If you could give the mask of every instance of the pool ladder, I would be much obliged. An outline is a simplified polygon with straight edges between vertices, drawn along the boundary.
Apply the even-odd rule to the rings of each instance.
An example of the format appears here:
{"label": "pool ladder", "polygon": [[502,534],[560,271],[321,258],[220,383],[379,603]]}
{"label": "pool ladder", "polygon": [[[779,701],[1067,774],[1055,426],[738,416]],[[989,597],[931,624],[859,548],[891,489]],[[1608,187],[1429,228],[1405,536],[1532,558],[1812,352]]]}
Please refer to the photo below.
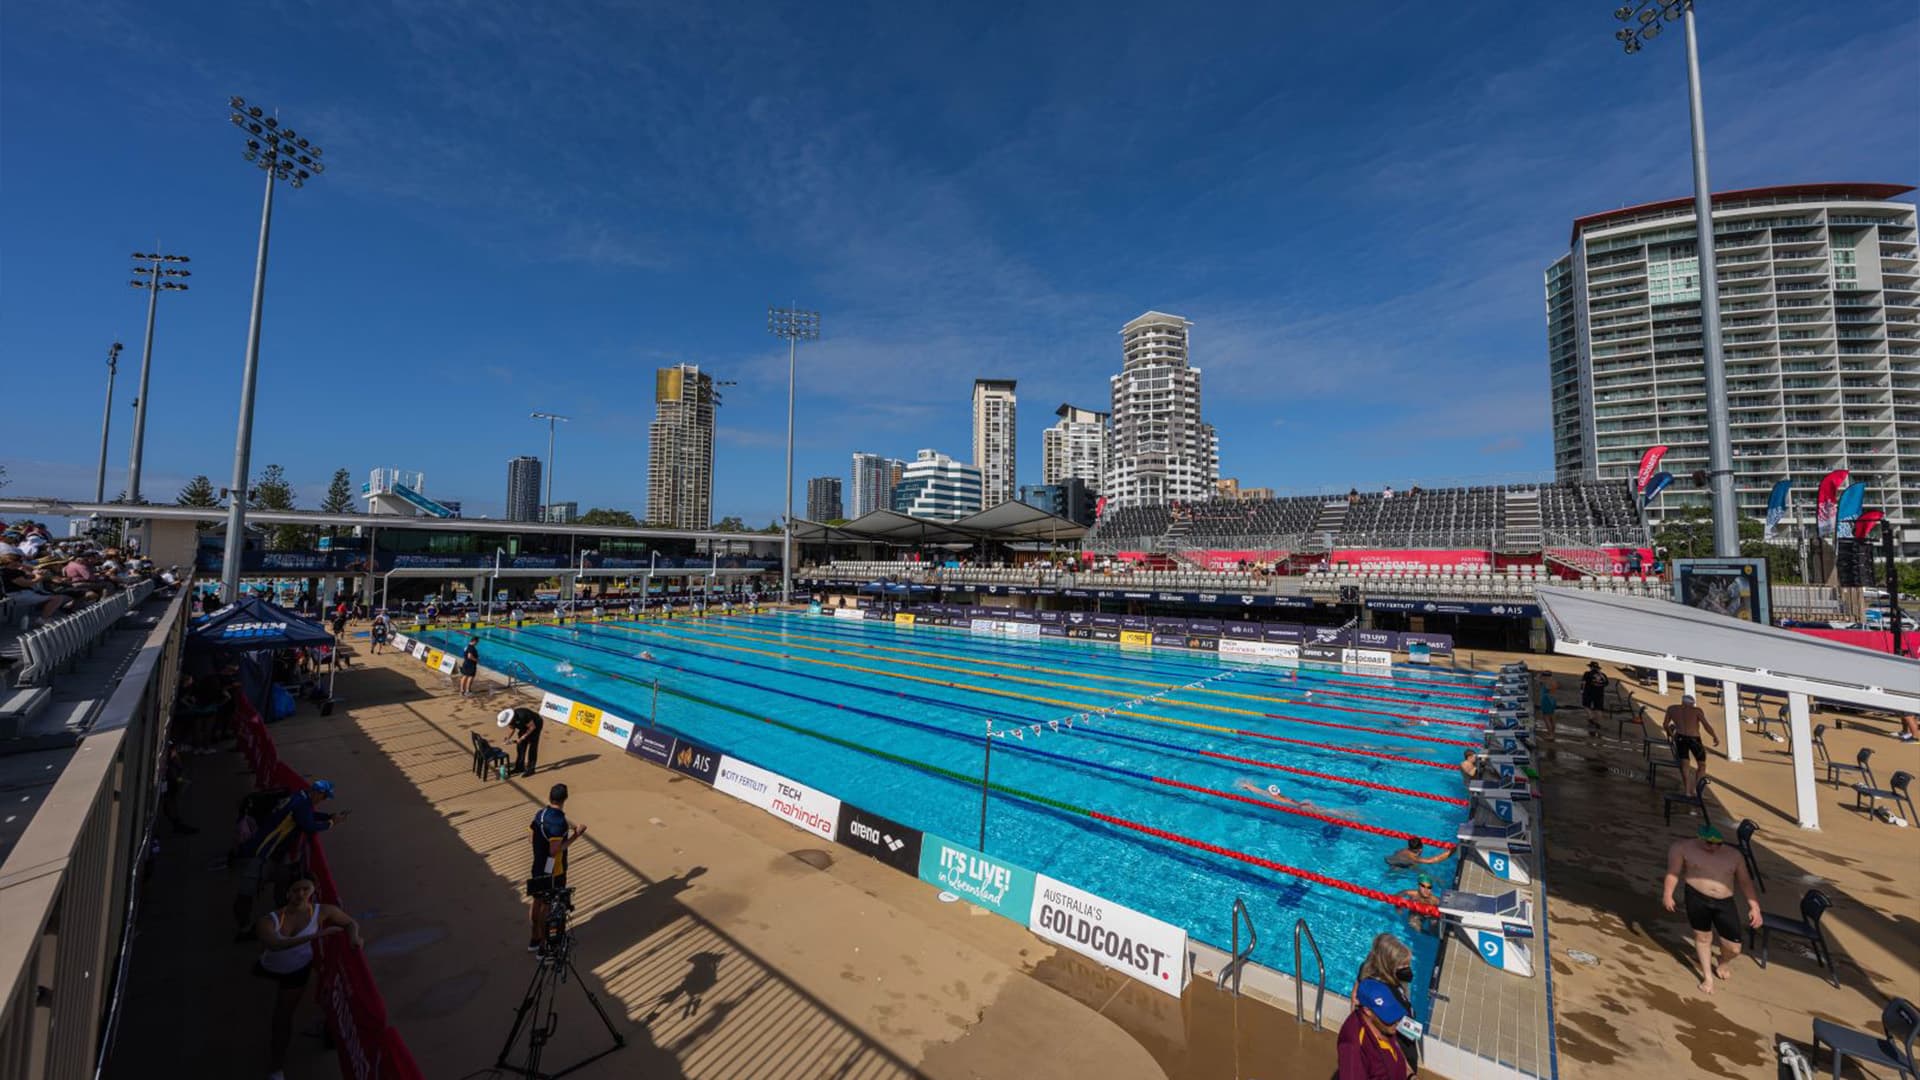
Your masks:
{"label": "pool ladder", "polygon": [[[1235,898],[1232,910],[1232,950],[1227,964],[1218,977],[1217,988],[1224,990],[1231,978],[1233,994],[1237,997],[1240,992],[1240,975],[1242,967],[1249,961],[1251,954],[1257,943],[1257,934],[1249,911],[1243,899]],[[1248,937],[1246,948],[1242,950],[1239,943],[1240,926],[1244,920]]]}
{"label": "pool ladder", "polygon": [[1294,966],[1296,994],[1296,1021],[1304,1024],[1304,987],[1301,944],[1303,934],[1316,962],[1317,975],[1316,979],[1317,991],[1313,1023],[1316,1031],[1322,1030],[1325,989],[1325,969],[1320,949],[1306,920],[1303,916],[1297,920],[1293,932]]}

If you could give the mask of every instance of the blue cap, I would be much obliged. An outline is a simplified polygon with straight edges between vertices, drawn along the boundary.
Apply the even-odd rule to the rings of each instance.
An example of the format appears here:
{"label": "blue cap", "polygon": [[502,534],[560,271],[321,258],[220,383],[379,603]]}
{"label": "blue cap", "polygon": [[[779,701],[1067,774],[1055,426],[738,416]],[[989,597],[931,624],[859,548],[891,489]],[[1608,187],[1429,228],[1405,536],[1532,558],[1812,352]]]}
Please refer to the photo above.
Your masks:
{"label": "blue cap", "polygon": [[323,779],[318,779],[311,782],[310,786],[310,790],[321,794],[330,797],[334,794],[334,786],[330,781]]}
{"label": "blue cap", "polygon": [[1367,979],[1360,981],[1356,989],[1356,994],[1362,1004],[1382,1022],[1391,1025],[1398,1024],[1406,1015],[1405,1009],[1387,986],[1378,980]]}

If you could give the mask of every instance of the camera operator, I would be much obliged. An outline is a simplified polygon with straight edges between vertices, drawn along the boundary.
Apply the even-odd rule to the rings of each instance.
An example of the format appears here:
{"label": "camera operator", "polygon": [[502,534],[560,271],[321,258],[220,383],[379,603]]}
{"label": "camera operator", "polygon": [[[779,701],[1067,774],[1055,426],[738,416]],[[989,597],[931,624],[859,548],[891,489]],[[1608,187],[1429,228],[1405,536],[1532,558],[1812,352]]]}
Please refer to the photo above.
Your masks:
{"label": "camera operator", "polygon": [[551,787],[548,806],[537,812],[530,824],[533,862],[528,888],[532,903],[528,953],[539,954],[549,911],[549,897],[566,887],[567,848],[587,831],[584,824],[570,826],[564,810],[569,791],[564,783]]}

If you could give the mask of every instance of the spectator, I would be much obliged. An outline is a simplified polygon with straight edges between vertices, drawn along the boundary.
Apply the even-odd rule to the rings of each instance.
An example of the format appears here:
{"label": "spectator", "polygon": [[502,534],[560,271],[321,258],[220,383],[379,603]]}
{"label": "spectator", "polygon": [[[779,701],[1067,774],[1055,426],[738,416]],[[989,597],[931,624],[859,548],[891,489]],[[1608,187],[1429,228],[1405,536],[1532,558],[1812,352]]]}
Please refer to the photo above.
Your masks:
{"label": "spectator", "polygon": [[1338,1080],[1404,1080],[1413,1075],[1413,1066],[1406,1057],[1396,1028],[1406,1017],[1406,1011],[1387,986],[1375,979],[1362,979],[1354,991],[1359,1005],[1350,1012],[1337,1037]]}
{"label": "spectator", "polygon": [[276,862],[283,860],[293,851],[298,839],[331,829],[342,816],[321,811],[316,808],[333,797],[334,787],[330,781],[316,778],[305,789],[293,793],[280,803],[255,833],[241,842],[238,849],[241,860],[233,911],[238,932],[237,940],[244,940],[250,933],[253,906],[259,891],[274,871]]}
{"label": "spectator", "polygon": [[289,883],[284,901],[255,925],[254,934],[265,947],[254,966],[254,973],[277,984],[277,992],[272,1015],[269,1080],[282,1080],[292,1033],[293,1018],[312,973],[315,941],[345,932],[352,947],[359,948],[364,944],[358,923],[336,906],[316,902],[317,886],[313,879],[302,874]]}
{"label": "spectator", "polygon": [[[1411,948],[1393,933],[1381,933],[1374,938],[1370,952],[1359,972],[1350,1001],[1357,1008],[1363,1006],[1358,990],[1359,983],[1372,980],[1387,988],[1408,1016],[1412,1013],[1410,990],[1413,974]],[[1411,1072],[1417,1071],[1419,1060],[1419,1042],[1396,1031]],[[1421,875],[1422,888],[1412,891],[1426,893],[1421,902],[1431,904],[1435,902],[1430,890],[1430,878]]]}

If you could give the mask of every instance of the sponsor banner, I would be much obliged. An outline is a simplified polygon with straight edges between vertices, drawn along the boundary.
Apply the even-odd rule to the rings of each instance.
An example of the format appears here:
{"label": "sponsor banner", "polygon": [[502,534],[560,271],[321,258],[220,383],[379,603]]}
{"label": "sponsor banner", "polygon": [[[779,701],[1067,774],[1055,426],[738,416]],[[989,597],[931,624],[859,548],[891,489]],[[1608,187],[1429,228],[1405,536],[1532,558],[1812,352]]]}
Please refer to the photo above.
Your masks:
{"label": "sponsor banner", "polygon": [[1087,633],[1092,640],[1108,642],[1118,642],[1125,631],[1109,628],[1096,626]]}
{"label": "sponsor banner", "polygon": [[718,752],[688,740],[675,738],[668,766],[675,771],[693,777],[709,784],[713,784],[721,756]]}
{"label": "sponsor banner", "polygon": [[918,876],[923,843],[922,832],[879,815],[843,802],[841,806],[837,842],[908,874]]}
{"label": "sponsor banner", "polygon": [[1120,619],[1120,626],[1123,630],[1146,631],[1151,630],[1151,621],[1145,616],[1122,615]]}
{"label": "sponsor banner", "polygon": [[862,617],[867,620],[887,620],[891,618],[890,614],[886,611],[877,607],[869,607],[862,610]]}
{"label": "sponsor banner", "polygon": [[788,778],[730,756],[722,755],[713,783],[716,789],[757,807],[798,827],[828,840],[835,839],[841,804],[837,798],[814,790]]}
{"label": "sponsor banner", "polygon": [[1042,636],[1061,637],[1067,636],[1068,630],[1066,627],[1057,625],[1048,625],[1042,624],[1039,629]]}
{"label": "sponsor banner", "polygon": [[1352,632],[1349,628],[1317,626],[1305,627],[1306,640],[1316,644],[1335,645],[1349,645],[1352,640]]}
{"label": "sponsor banner", "polygon": [[1038,621],[1043,624],[1057,624],[1064,621],[1064,613],[1052,610],[1045,610],[1037,613]]}
{"label": "sponsor banner", "polygon": [[913,626],[916,622],[916,615],[912,613],[896,613],[893,619],[895,625],[904,626]]}
{"label": "sponsor banner", "polygon": [[439,671],[444,674],[450,674],[455,670],[456,664],[456,659],[450,654],[442,654],[439,664],[437,666]]}
{"label": "sponsor banner", "polygon": [[1344,664],[1363,666],[1392,666],[1392,654],[1389,650],[1357,648],[1347,648],[1342,650],[1342,660]]}
{"label": "sponsor banner", "polygon": [[1184,635],[1190,631],[1190,624],[1188,620],[1180,618],[1162,617],[1150,617],[1149,621],[1151,630],[1156,633],[1177,634]]}
{"label": "sponsor banner", "polygon": [[1147,635],[1152,645],[1163,647],[1185,647],[1188,639],[1184,633],[1167,633],[1157,632]]}
{"label": "sponsor banner", "polygon": [[1338,663],[1342,661],[1344,651],[1341,647],[1319,644],[1306,644],[1299,647],[1301,659],[1311,661],[1333,662]]}
{"label": "sponsor banner", "polygon": [[587,734],[598,736],[600,728],[601,710],[581,702],[574,702],[567,718],[567,722],[570,726]]}
{"label": "sponsor banner", "polygon": [[1218,637],[1223,633],[1221,621],[1215,620],[1191,620],[1188,625],[1187,629],[1190,634]]}
{"label": "sponsor banner", "polygon": [[1094,627],[1119,628],[1123,626],[1123,619],[1121,615],[1095,612],[1089,614],[1089,620]]}
{"label": "sponsor banner", "polygon": [[1384,550],[1342,549],[1329,554],[1328,561],[1335,566],[1345,565],[1360,567],[1381,564],[1418,564],[1429,567],[1464,567],[1491,566],[1493,562],[1491,554],[1484,550],[1429,549],[1423,550]]}
{"label": "sponsor banner", "polygon": [[1030,609],[1011,609],[1009,613],[1010,617],[1015,621],[1020,622],[1039,622],[1038,612]]}
{"label": "sponsor banner", "polygon": [[575,703],[573,701],[548,692],[544,694],[538,710],[543,720],[568,723]]}
{"label": "sponsor banner", "polygon": [[1368,597],[1365,602],[1366,607],[1376,610],[1400,611],[1421,614],[1488,615],[1507,617],[1537,617],[1541,612],[1536,604],[1447,601]]}
{"label": "sponsor banner", "polygon": [[1025,926],[1030,918],[1035,888],[1035,875],[1030,871],[929,833],[924,834],[918,871],[920,879]]}
{"label": "sponsor banner", "polygon": [[602,713],[596,734],[603,740],[623,749],[627,747],[635,731],[635,725],[630,721],[609,713]]}
{"label": "sponsor banner", "polygon": [[1262,639],[1269,642],[1300,643],[1305,635],[1305,628],[1298,624],[1270,624],[1263,628]]}
{"label": "sponsor banner", "polygon": [[1258,639],[1261,635],[1261,624],[1246,622],[1229,622],[1224,625],[1225,636],[1246,639]]}
{"label": "sponsor banner", "polygon": [[1356,628],[1354,635],[1354,644],[1364,648],[1385,649],[1393,652],[1399,645],[1399,636],[1397,632],[1384,630]]}
{"label": "sponsor banner", "polygon": [[1301,647],[1296,644],[1260,641],[1248,641],[1226,638],[1219,642],[1218,651],[1223,655],[1247,658],[1263,661],[1298,661]]}
{"label": "sponsor banner", "polygon": [[421,656],[426,666],[438,668],[444,655],[440,650],[428,648]]}
{"label": "sponsor banner", "polygon": [[1451,635],[1428,633],[1405,632],[1400,635],[1401,648],[1410,651],[1415,643],[1425,646],[1430,653],[1452,654],[1453,650],[1453,641]]}
{"label": "sponsor banner", "polygon": [[1041,628],[1038,622],[1032,623],[1016,623],[1006,624],[1008,632],[1019,636],[1030,637],[1039,636]]}
{"label": "sponsor banner", "polygon": [[1153,643],[1152,635],[1144,631],[1123,630],[1119,631],[1118,640],[1124,645],[1146,646]]}
{"label": "sponsor banner", "polygon": [[412,654],[417,658],[423,659],[428,655],[429,647],[424,641],[415,640],[412,644]]}
{"label": "sponsor banner", "polygon": [[672,736],[657,729],[635,725],[626,745],[626,751],[663,766],[668,766],[674,755],[675,741]]}
{"label": "sponsor banner", "polygon": [[861,619],[865,617],[859,609],[840,608],[836,608],[832,610],[833,616],[837,618],[850,619]]}
{"label": "sponsor banner", "polygon": [[410,651],[411,639],[402,634],[395,634],[392,639],[392,643],[395,648],[403,652]]}
{"label": "sponsor banner", "polygon": [[1186,977],[1187,935],[1185,930],[1043,875],[1036,875],[1028,924],[1033,933],[1177,998],[1182,994]]}
{"label": "sponsor banner", "polygon": [[1218,651],[1221,642],[1221,638],[1189,635],[1185,640],[1184,647],[1191,650],[1208,651]]}

